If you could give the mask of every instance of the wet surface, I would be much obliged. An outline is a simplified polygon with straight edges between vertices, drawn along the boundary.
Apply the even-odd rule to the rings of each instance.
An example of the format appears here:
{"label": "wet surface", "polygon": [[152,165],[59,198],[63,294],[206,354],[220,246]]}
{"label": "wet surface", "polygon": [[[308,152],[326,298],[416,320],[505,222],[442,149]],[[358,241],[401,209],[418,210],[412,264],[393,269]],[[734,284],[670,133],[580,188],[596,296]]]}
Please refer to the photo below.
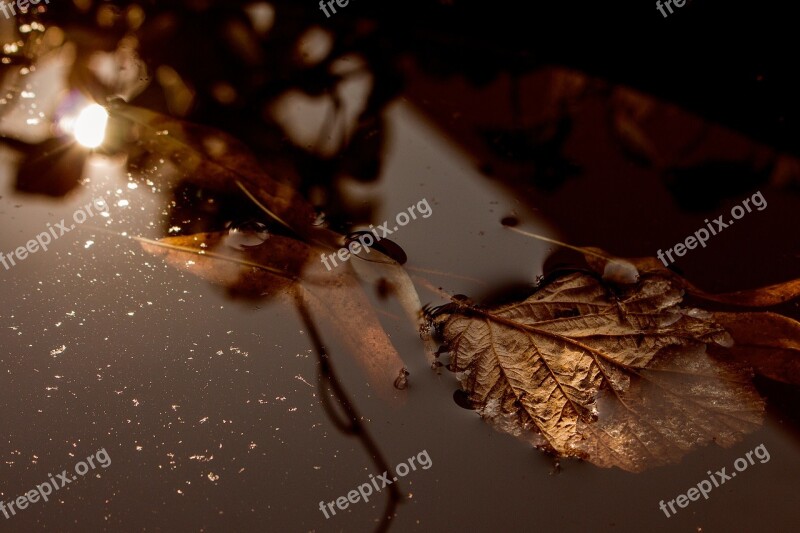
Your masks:
{"label": "wet surface", "polygon": [[[92,472],[0,524],[2,531],[369,531],[377,526],[386,503],[383,494],[326,518],[319,508],[381,474],[358,439],[343,433],[321,403],[320,366],[312,332],[292,305],[281,297],[243,298],[148,253],[132,236],[150,239],[227,230],[226,246],[235,252],[257,247],[288,233],[236,193],[205,190],[177,179],[168,162],[155,158],[131,172],[124,152],[89,155],[81,176],[56,189],[73,191],[61,199],[18,191],[19,156],[13,143],[0,153],[0,252],[12,251],[101,197],[108,207],[11,268],[0,268],[0,459],[0,500],[9,502],[104,447],[112,465]],[[411,62],[402,66],[405,86],[383,111],[381,155],[375,180],[367,180],[361,153],[340,154],[345,163],[334,181],[308,179],[326,166],[308,156],[286,173],[320,208],[320,218],[344,236],[390,220],[426,198],[433,213],[397,228],[383,248],[386,255],[403,260],[424,305],[442,305],[442,294],[465,295],[475,302],[505,301],[528,294],[548,262],[573,267],[579,259],[557,246],[510,231],[510,226],[580,246],[597,246],[622,257],[654,256],[760,189],[769,204],[682,258],[674,268],[710,293],[750,288],[799,277],[797,178],[791,156],[675,105],[577,70],[547,67],[511,80],[507,75],[483,84],[435,77]],[[398,484],[403,499],[391,521],[391,531],[642,531],[722,531],[789,530],[798,523],[796,480],[800,477],[800,398],[795,387],[757,377],[755,385],[768,402],[764,426],[728,450],[713,445],[690,452],[680,463],[636,474],[551,457],[489,427],[474,413],[445,364],[433,369],[416,330],[386,286],[365,286],[365,292],[406,368],[392,385],[403,402],[386,401],[334,326],[320,322],[318,331],[335,373],[388,466],[394,466],[426,450],[433,466],[408,473]],[[275,122],[295,121],[280,138],[270,171],[287,170],[290,153],[326,124],[318,107],[289,99],[276,103]],[[668,519],[657,505],[682,493],[762,443],[769,451],[770,461],[756,464]],[[720,190],[681,168],[722,159],[733,159],[743,175],[738,185]],[[692,130],[705,135],[699,149],[687,148],[672,134]],[[657,144],[660,160],[640,164],[643,144]],[[791,302],[770,309],[800,320],[800,305]],[[322,152],[337,144],[329,139],[313,146]],[[647,133],[646,143],[629,129],[634,124]],[[359,102],[364,93],[354,86],[348,96]],[[704,169],[722,184],[724,171]]]}

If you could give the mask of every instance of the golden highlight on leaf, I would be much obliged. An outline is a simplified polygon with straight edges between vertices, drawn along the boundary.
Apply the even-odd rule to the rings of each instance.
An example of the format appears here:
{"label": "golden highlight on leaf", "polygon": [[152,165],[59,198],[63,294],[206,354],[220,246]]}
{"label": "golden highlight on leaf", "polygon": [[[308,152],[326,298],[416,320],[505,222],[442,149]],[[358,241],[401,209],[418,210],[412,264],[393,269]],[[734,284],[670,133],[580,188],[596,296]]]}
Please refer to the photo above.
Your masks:
{"label": "golden highlight on leaf", "polygon": [[730,346],[731,338],[705,311],[680,308],[683,291],[672,279],[652,274],[616,293],[591,274],[575,273],[557,279],[522,302],[485,310],[460,303],[449,306],[433,319],[450,349],[453,369],[481,416],[500,429],[564,457],[580,457],[602,467],[617,467],[634,472],[678,461],[695,447],[713,442],[728,447],[759,425],[765,405],[750,383],[750,375],[732,363],[713,358],[705,351],[708,344]]}

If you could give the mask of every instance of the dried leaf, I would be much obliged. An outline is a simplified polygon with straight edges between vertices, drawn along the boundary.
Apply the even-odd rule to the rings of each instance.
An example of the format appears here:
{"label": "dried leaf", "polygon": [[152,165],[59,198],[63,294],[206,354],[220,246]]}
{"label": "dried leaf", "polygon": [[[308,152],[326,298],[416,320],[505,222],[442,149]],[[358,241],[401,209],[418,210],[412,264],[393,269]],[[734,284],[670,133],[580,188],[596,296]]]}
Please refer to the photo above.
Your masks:
{"label": "dried leaf", "polygon": [[711,294],[695,286],[687,280],[663,266],[663,264],[654,257],[640,258],[626,259],[625,261],[630,262],[642,273],[657,273],[671,277],[674,282],[693,296],[705,300],[730,305],[749,307],[766,307],[778,305],[800,297],[800,278],[760,288],[721,294]]}
{"label": "dried leaf", "polygon": [[778,305],[800,297],[800,279],[797,279],[765,287],[722,294],[711,294],[704,291],[687,282],[685,284],[686,291],[695,296],[710,301],[732,305],[751,307],[766,307]]}
{"label": "dried leaf", "polygon": [[[782,315],[766,312],[757,313],[753,312],[727,313],[714,313],[714,320],[725,328],[733,337],[735,345],[726,351],[725,357],[730,357],[750,367],[757,373],[778,381],[800,385],[800,323]],[[607,273],[611,267],[620,263],[631,265],[635,270],[645,274],[657,274],[667,276],[678,286],[694,297],[713,302],[742,307],[767,307],[779,305],[800,297],[800,278],[760,288],[721,294],[711,294],[698,288],[682,277],[666,268],[654,258],[617,259],[601,249],[587,247],[580,249],[589,264],[595,271],[604,273],[604,279],[608,279]]]}
{"label": "dried leaf", "polygon": [[158,241],[140,239],[143,249],[150,254],[164,257],[168,264],[228,289],[237,294],[253,298],[272,296],[291,304],[296,291],[300,292],[316,318],[327,320],[365,369],[370,381],[384,398],[395,398],[398,394],[393,385],[398,373],[405,365],[378,320],[356,277],[343,265],[334,271],[327,272],[318,259],[323,249],[286,237],[271,235],[261,246],[233,247],[227,245],[227,233],[203,233],[197,235],[165,238]]}
{"label": "dried leaf", "polygon": [[713,294],[705,292],[663,265],[660,261],[653,257],[631,258],[621,259],[597,247],[579,247],[516,228],[510,227],[511,231],[580,252],[591,269],[602,275],[604,280],[618,284],[628,284],[638,281],[640,274],[653,274],[668,277],[678,286],[695,297],[723,304],[747,307],[767,307],[781,304],[800,297],[800,278],[765,287],[722,294]]}
{"label": "dried leaf", "polygon": [[800,323],[787,317],[774,313],[766,312],[744,313],[720,313],[714,313],[714,320],[723,326],[734,337],[735,343],[727,357],[733,357],[754,369],[757,373],[778,381],[793,384],[800,384]]}
{"label": "dried leaf", "polygon": [[632,258],[620,259],[599,248],[589,247],[577,247],[528,232],[516,230],[520,234],[555,243],[582,253],[588,265],[595,271],[603,275],[604,279],[618,284],[630,283],[638,278],[638,274],[655,274],[668,277],[676,284],[692,296],[717,303],[746,307],[766,307],[778,305],[800,297],[800,278],[760,288],[721,294],[711,294],[697,287],[687,280],[666,267],[654,257]]}
{"label": "dried leaf", "polygon": [[[266,213],[294,233],[299,239],[272,235],[262,245],[245,247],[231,246],[226,233],[204,233],[155,241],[139,239],[147,253],[164,256],[169,264],[229,289],[236,294],[254,298],[278,297],[294,303],[294,296],[300,291],[313,313],[326,316],[338,333],[364,366],[378,389],[387,397],[394,394],[386,388],[393,383],[403,363],[375,315],[350,264],[342,266],[332,272],[326,272],[319,260],[320,253],[329,253],[346,243],[343,236],[313,224],[317,214],[308,202],[288,185],[272,180],[244,144],[223,132],[182,121],[117,101],[112,106],[112,117],[133,123],[139,150],[175,162],[193,183],[217,191],[239,190]],[[371,250],[372,255],[381,258],[383,279],[387,279],[415,325],[419,322],[418,313],[422,306],[408,275],[393,260],[377,250]]]}
{"label": "dried leaf", "polygon": [[730,337],[706,312],[681,308],[682,290],[672,279],[656,275],[644,276],[638,284],[626,286],[617,294],[594,276],[575,272],[554,281],[523,301],[487,310],[459,303],[448,306],[433,319],[450,349],[453,369],[481,415],[501,430],[524,438],[561,456],[581,457],[603,467],[615,466],[633,472],[678,461],[694,447],[712,442],[728,447],[760,424],[764,404],[750,383],[750,374],[731,363],[713,358],[705,351],[708,344],[729,345]]}

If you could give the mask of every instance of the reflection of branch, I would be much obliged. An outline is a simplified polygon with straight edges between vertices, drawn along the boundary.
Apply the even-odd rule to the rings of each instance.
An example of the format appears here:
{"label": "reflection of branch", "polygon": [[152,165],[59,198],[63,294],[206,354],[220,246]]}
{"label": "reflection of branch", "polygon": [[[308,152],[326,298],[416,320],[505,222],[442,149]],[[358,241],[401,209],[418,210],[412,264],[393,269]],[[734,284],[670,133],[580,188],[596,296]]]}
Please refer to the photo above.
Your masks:
{"label": "reflection of branch", "polygon": [[[339,382],[334,371],[320,335],[311,317],[304,300],[303,289],[299,285],[295,294],[296,307],[309,334],[319,361],[319,389],[322,405],[334,425],[344,433],[353,435],[359,438],[379,472],[388,472],[389,468],[379,449],[361,422],[361,418]],[[375,531],[379,533],[388,531],[389,525],[401,496],[396,484],[392,484],[389,489],[389,498],[381,521]],[[326,383],[349,420],[343,421],[337,413],[326,388]]]}

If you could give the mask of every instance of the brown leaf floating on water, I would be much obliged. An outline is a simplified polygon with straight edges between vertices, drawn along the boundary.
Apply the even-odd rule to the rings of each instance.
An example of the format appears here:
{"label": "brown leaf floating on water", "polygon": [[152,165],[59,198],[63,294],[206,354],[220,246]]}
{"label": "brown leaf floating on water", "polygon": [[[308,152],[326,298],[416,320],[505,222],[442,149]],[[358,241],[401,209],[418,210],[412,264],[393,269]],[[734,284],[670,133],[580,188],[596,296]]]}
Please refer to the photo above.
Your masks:
{"label": "brown leaf floating on water", "polygon": [[406,272],[394,261],[377,250],[370,250],[371,255],[381,257],[381,265],[354,271],[355,261],[327,273],[319,261],[320,254],[335,251],[346,243],[344,237],[314,224],[316,213],[313,207],[289,185],[275,180],[263,169],[258,160],[243,143],[223,132],[115,101],[110,108],[112,119],[127,122],[132,127],[126,141],[130,149],[150,154],[160,160],[171,160],[193,184],[219,192],[240,191],[274,220],[290,230],[297,239],[273,235],[260,246],[247,246],[233,251],[227,233],[204,233],[181,237],[171,237],[156,241],[138,239],[148,253],[164,256],[171,265],[229,289],[233,294],[254,298],[277,297],[293,304],[296,293],[300,292],[313,314],[325,316],[335,327],[337,333],[365,367],[379,391],[392,382],[404,365],[378,320],[358,281],[372,277],[387,281],[412,322],[418,327],[421,304],[417,293]]}
{"label": "brown leaf floating on water", "polygon": [[355,276],[343,265],[334,271],[327,272],[318,259],[322,249],[294,239],[271,234],[262,245],[233,247],[227,243],[228,233],[216,232],[165,238],[158,241],[138,239],[146,253],[162,257],[172,266],[229,289],[235,294],[252,298],[274,297],[291,304],[298,290],[315,316],[328,321],[365,370],[372,384],[384,398],[396,398],[400,393],[392,386],[398,374],[405,365],[376,317],[373,309]]}
{"label": "brown leaf floating on water", "polygon": [[[800,384],[800,323],[782,315],[769,312],[744,312],[732,313],[716,312],[713,319],[725,328],[733,337],[735,345],[724,351],[724,357],[732,358],[750,367],[757,373],[774,380],[791,384]],[[661,262],[653,258],[618,259],[598,248],[584,248],[584,254],[589,265],[597,272],[609,272],[611,266],[621,263],[630,265],[642,274],[656,274],[668,276],[675,285],[685,290],[689,295],[706,301],[742,307],[767,307],[779,305],[800,297],[800,278],[763,287],[720,294],[709,293],[695,286],[687,280],[663,266]],[[715,347],[712,352],[720,352]]]}
{"label": "brown leaf floating on water", "polygon": [[458,302],[435,313],[434,321],[451,351],[452,366],[479,413],[499,429],[520,437],[561,456],[583,458],[597,465],[639,472],[651,467],[677,462],[693,448],[713,442],[728,447],[761,424],[764,403],[750,383],[750,374],[732,363],[709,356],[706,345],[730,345],[730,336],[704,311],[680,308],[683,290],[669,277],[650,275],[615,292],[605,283],[586,273],[573,273],[554,280],[523,301],[486,310]]}
{"label": "brown leaf floating on water", "polygon": [[516,228],[511,226],[510,230],[523,235],[580,252],[591,269],[602,275],[604,280],[622,285],[636,282],[642,274],[653,274],[668,277],[678,286],[694,297],[723,304],[747,307],[766,307],[778,305],[800,297],[800,279],[791,280],[764,287],[721,294],[714,294],[704,291],[664,266],[662,262],[653,257],[627,258],[619,258],[599,248],[576,246]]}
{"label": "brown leaf floating on water", "polygon": [[715,294],[709,293],[697,287],[685,279],[665,267],[655,257],[625,259],[634,266],[642,273],[658,273],[669,276],[688,293],[698,298],[722,304],[746,307],[766,307],[778,305],[800,297],[800,279],[791,280],[760,288],[736,291],[731,293]]}
{"label": "brown leaf floating on water", "polygon": [[731,334],[735,341],[735,345],[731,347],[727,355],[752,367],[757,373],[777,381],[792,384],[800,384],[800,323],[790,318],[772,312],[756,312],[730,313],[716,312],[713,319],[723,326]]}

